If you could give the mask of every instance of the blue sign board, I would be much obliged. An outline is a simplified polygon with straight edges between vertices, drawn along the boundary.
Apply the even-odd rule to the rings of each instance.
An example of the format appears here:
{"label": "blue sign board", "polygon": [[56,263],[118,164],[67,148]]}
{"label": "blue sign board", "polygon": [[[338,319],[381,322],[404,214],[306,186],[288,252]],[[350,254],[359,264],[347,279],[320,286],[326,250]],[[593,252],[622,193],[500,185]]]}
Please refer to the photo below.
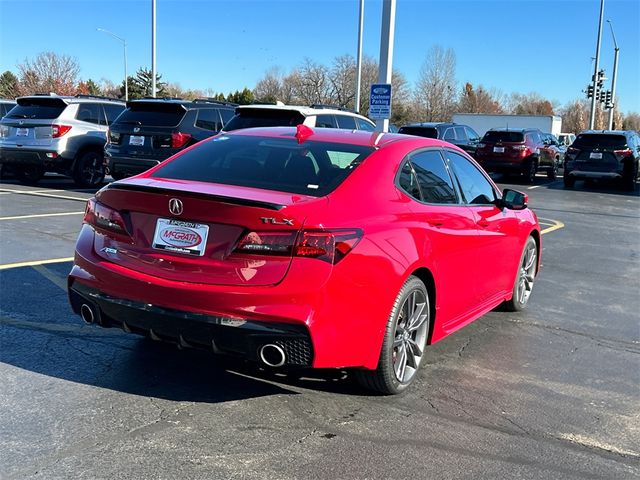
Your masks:
{"label": "blue sign board", "polygon": [[374,120],[389,119],[391,116],[391,84],[372,84],[371,87],[369,107],[369,117]]}

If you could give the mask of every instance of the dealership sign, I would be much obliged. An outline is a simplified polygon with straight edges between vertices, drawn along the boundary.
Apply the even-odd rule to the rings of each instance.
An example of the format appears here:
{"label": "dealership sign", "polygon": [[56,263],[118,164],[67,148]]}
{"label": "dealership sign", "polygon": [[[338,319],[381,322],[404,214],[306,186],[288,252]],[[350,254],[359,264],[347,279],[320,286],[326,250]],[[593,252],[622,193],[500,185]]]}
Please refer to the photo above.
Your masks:
{"label": "dealership sign", "polygon": [[369,107],[369,118],[376,120],[389,119],[391,116],[391,84],[373,84],[371,87]]}

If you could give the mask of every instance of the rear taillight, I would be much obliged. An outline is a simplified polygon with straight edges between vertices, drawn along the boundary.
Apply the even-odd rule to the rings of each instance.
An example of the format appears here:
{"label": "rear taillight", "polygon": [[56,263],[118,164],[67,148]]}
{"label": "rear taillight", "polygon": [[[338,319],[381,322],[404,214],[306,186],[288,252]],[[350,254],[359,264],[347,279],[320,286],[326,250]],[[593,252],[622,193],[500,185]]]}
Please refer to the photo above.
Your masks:
{"label": "rear taillight", "polygon": [[114,132],[109,129],[107,132],[107,142],[110,143],[115,144],[119,144],[121,135],[122,134]]}
{"label": "rear taillight", "polygon": [[485,148],[487,145],[484,143],[478,143],[477,146],[477,148]]}
{"label": "rear taillight", "polygon": [[618,150],[614,150],[613,154],[614,153],[616,157],[619,161],[624,159],[625,157],[633,155],[632,154],[632,150],[627,148],[627,149]]}
{"label": "rear taillight", "polygon": [[92,198],[87,201],[84,218],[84,222],[98,229],[123,235],[128,235],[127,229],[124,220],[119,212],[95,200],[95,198]]}
{"label": "rear taillight", "polygon": [[186,143],[190,141],[191,137],[191,134],[179,132],[175,132],[171,134],[171,148],[179,148],[183,147]]}
{"label": "rear taillight", "polygon": [[519,151],[523,151],[527,150],[528,147],[525,145],[515,145],[511,147],[514,150]]}
{"label": "rear taillight", "polygon": [[59,138],[63,136],[70,131],[72,127],[68,125],[63,125],[53,124],[52,127],[52,138]]}
{"label": "rear taillight", "polygon": [[299,257],[314,258],[335,264],[350,252],[362,238],[362,231],[358,229],[325,231],[304,230],[299,233],[293,232],[250,232],[239,242],[235,252],[269,255],[281,255]]}
{"label": "rear taillight", "polygon": [[568,147],[566,151],[567,154],[576,154],[580,151],[576,148],[570,147]]}

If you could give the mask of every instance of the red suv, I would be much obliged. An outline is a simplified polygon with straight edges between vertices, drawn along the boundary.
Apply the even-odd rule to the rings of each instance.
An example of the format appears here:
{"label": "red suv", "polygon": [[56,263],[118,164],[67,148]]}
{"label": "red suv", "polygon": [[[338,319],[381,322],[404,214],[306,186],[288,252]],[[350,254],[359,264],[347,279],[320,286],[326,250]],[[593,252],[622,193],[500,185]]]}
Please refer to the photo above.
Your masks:
{"label": "red suv", "polygon": [[533,183],[537,170],[545,170],[549,178],[554,179],[557,171],[554,162],[550,159],[540,155],[540,151],[544,147],[542,131],[536,129],[492,129],[487,131],[478,146],[476,154],[476,159],[487,172],[510,173],[522,174],[528,183]]}

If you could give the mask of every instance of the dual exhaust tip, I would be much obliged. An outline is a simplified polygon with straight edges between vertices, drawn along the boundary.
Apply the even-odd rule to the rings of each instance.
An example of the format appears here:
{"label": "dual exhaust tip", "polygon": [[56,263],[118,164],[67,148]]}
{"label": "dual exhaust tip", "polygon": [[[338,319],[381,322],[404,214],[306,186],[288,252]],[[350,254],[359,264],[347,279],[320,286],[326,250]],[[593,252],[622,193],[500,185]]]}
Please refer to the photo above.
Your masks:
{"label": "dual exhaust tip", "polygon": [[[282,367],[286,361],[286,354],[284,350],[281,346],[274,344],[266,344],[259,348],[259,359],[266,365],[273,368]],[[92,324],[96,321],[96,316],[92,307],[88,303],[83,303],[80,308],[80,315],[84,322],[88,324]]]}

